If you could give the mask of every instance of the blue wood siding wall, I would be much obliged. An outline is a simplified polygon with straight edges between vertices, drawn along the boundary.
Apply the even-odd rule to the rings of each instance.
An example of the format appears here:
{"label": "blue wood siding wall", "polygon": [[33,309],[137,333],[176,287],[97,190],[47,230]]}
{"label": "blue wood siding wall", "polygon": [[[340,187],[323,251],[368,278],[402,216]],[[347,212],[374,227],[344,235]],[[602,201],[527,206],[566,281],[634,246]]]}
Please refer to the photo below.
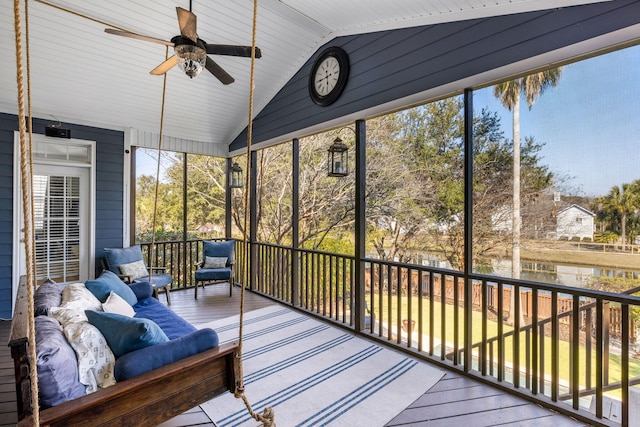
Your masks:
{"label": "blue wood siding wall", "polygon": [[[96,170],[96,257],[102,257],[102,247],[121,247],[123,232],[123,170],[124,132],[64,123],[63,127],[70,129],[72,138],[96,141],[96,155],[97,159]],[[12,281],[13,219],[13,159],[14,131],[18,130],[18,116],[0,113],[0,317],[5,319],[11,317]],[[35,119],[33,125],[34,133],[44,134],[45,127],[53,121]]]}
{"label": "blue wood siding wall", "polygon": [[[640,23],[640,2],[629,0],[615,0],[610,2],[543,11],[517,14],[342,37],[333,40],[320,49],[310,59],[255,118],[253,128],[253,143],[268,140],[379,105],[453,82],[636,24]],[[308,93],[308,78],[313,63],[320,52],[328,45],[340,46],[349,53],[351,66],[349,81],[340,99],[329,107],[321,107],[312,102]],[[246,129],[230,145],[230,152],[246,147]]]}

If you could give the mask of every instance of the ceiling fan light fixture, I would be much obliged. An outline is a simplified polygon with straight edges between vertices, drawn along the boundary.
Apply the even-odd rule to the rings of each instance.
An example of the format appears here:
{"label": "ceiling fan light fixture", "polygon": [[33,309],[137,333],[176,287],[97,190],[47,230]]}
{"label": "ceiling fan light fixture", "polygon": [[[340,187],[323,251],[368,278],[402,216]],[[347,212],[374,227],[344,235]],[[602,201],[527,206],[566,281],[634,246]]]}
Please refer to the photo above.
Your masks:
{"label": "ceiling fan light fixture", "polygon": [[175,46],[175,51],[177,58],[177,63],[181,70],[188,76],[192,78],[200,74],[205,67],[207,55],[205,50],[198,46],[193,45],[184,44]]}

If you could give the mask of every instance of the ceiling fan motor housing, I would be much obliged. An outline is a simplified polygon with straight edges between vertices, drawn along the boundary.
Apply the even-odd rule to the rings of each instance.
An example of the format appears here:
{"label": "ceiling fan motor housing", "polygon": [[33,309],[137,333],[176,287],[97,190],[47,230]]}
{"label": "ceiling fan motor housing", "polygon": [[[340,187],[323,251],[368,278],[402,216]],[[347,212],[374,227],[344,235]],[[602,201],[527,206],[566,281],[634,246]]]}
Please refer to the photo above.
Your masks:
{"label": "ceiling fan motor housing", "polygon": [[178,61],[178,65],[188,77],[192,78],[200,74],[205,67],[207,58],[206,47],[206,43],[202,40],[198,38],[196,44],[190,39],[181,35],[179,35],[172,38],[170,42],[174,43],[174,48]]}

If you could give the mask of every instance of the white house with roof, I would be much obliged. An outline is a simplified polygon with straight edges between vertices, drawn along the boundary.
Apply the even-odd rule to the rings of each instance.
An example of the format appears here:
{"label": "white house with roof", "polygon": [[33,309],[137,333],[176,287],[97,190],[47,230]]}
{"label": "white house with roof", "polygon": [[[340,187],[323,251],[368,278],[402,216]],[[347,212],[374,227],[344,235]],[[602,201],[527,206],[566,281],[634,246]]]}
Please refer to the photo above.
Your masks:
{"label": "white house with roof", "polygon": [[570,240],[577,237],[581,240],[588,238],[592,240],[595,228],[594,222],[595,214],[589,210],[575,204],[573,204],[557,212],[556,216],[557,220],[556,235],[558,239],[567,238]]}

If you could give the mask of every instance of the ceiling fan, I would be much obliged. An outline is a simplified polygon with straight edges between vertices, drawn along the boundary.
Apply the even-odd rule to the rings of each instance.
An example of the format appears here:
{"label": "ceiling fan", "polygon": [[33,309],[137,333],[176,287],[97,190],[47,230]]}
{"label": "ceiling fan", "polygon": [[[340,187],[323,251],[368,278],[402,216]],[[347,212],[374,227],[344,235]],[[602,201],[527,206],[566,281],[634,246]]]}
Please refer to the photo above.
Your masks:
{"label": "ceiling fan", "polygon": [[[245,46],[214,44],[209,44],[197,37],[196,26],[196,15],[180,7],[176,7],[177,15],[181,34],[173,37],[170,42],[163,40],[126,31],[106,28],[105,32],[112,34],[161,44],[174,47],[175,53],[149,73],[157,76],[164,74],[177,64],[190,78],[196,77],[205,68],[224,84],[228,85],[234,82],[234,78],[208,56],[208,54],[223,55],[245,57],[251,57],[251,46]],[[262,53],[256,46],[255,57],[260,58]]]}

